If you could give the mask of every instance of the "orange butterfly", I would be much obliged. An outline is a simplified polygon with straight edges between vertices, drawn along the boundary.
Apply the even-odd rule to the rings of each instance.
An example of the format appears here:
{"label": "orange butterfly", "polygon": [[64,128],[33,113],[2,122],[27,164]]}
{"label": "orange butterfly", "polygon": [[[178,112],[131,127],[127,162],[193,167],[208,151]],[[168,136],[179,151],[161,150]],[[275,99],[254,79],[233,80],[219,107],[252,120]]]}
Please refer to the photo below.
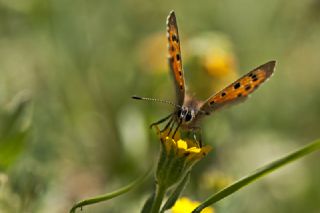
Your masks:
{"label": "orange butterfly", "polygon": [[[225,106],[246,100],[249,94],[255,91],[258,87],[261,84],[273,74],[276,61],[270,61],[254,69],[219,92],[210,97],[204,101],[199,101],[190,96],[186,93],[180,46],[180,42],[176,18],[174,11],[171,11],[167,19],[167,28],[168,48],[169,56],[168,61],[174,81],[176,93],[176,104],[170,102],[156,99],[133,96],[132,98],[140,100],[148,100],[161,102],[170,104],[175,106],[174,112],[162,119],[152,124],[151,127],[164,122],[169,119],[169,120],[162,131],[169,129],[168,135],[172,134],[172,139],[179,128],[188,132],[192,132],[196,140],[196,134],[197,132],[200,139],[198,142],[200,146],[202,146],[200,133],[199,121],[204,117],[211,114]],[[172,131],[176,124],[176,128],[172,133]]]}

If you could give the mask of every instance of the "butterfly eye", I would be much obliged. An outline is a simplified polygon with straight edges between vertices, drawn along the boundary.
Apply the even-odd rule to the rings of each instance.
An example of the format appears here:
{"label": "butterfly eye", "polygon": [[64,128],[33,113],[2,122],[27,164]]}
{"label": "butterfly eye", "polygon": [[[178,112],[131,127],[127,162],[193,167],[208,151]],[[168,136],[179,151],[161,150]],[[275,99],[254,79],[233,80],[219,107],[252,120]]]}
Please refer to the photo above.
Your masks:
{"label": "butterfly eye", "polygon": [[185,121],[187,122],[191,120],[192,118],[191,112],[188,112],[185,117]]}

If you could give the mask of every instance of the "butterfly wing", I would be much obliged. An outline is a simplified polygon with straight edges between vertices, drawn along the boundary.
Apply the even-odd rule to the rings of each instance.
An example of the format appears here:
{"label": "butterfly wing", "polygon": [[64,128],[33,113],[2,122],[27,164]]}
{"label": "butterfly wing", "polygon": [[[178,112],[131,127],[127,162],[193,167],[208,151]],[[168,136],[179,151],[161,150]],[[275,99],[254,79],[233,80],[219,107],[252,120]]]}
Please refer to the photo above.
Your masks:
{"label": "butterfly wing", "polygon": [[273,74],[274,69],[276,61],[270,61],[256,68],[245,75],[233,83],[214,95],[207,99],[200,108],[200,110],[206,112],[204,113],[209,114],[223,107],[223,106],[244,101],[248,96],[250,94],[256,90],[259,86]]}
{"label": "butterfly wing", "polygon": [[178,105],[182,106],[184,101],[185,93],[185,86],[184,75],[182,67],[181,53],[180,46],[180,42],[177,25],[176,18],[174,11],[171,11],[167,19],[167,29],[168,47],[169,57],[168,55],[168,60],[171,71],[174,81],[176,93],[177,103]]}

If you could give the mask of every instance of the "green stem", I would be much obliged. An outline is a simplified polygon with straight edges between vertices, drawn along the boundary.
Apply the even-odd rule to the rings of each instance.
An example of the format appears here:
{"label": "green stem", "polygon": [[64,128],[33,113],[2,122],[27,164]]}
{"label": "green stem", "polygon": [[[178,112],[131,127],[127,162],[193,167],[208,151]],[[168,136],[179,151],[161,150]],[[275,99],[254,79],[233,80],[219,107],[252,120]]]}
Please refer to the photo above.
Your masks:
{"label": "green stem", "polygon": [[75,212],[77,208],[81,208],[84,206],[93,204],[111,199],[125,193],[129,191],[135,187],[141,184],[150,174],[152,170],[153,169],[149,169],[145,174],[131,183],[126,186],[119,189],[113,192],[87,199],[81,201],[77,203],[71,208],[70,213],[75,213]]}
{"label": "green stem", "polygon": [[151,210],[151,213],[159,213],[160,208],[164,197],[167,189],[165,186],[157,185],[156,194],[154,199],[153,202]]}
{"label": "green stem", "polygon": [[192,213],[200,213],[202,209],[203,209],[226,197],[259,178],[289,163],[302,157],[315,151],[319,151],[320,149],[320,139],[319,139],[315,141],[298,150],[291,153],[277,160],[272,162],[257,170],[254,173],[247,176],[237,181],[231,185],[214,194],[211,196],[197,207]]}

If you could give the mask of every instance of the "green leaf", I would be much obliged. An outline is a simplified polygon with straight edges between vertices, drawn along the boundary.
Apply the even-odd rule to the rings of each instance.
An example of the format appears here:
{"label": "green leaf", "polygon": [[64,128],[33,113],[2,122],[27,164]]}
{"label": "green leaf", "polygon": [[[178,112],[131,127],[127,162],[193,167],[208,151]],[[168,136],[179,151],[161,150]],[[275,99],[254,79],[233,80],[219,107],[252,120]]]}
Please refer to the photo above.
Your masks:
{"label": "green leaf", "polygon": [[146,173],[142,176],[126,186],[123,187],[117,190],[107,194],[101,195],[91,198],[90,198],[80,201],[73,206],[70,211],[70,213],[75,213],[75,212],[77,208],[81,208],[84,206],[93,204],[108,200],[121,195],[129,191],[135,187],[139,185],[150,175],[153,170],[152,169],[148,169]]}
{"label": "green leaf", "polygon": [[152,208],[152,205],[154,201],[155,196],[155,192],[153,192],[149,198],[148,198],[143,207],[141,211],[141,213],[150,213]]}
{"label": "green leaf", "polygon": [[24,150],[27,138],[30,131],[29,132],[29,129],[22,132],[16,133],[16,134],[1,140],[0,143],[0,171],[8,169],[11,166]]}
{"label": "green leaf", "polygon": [[181,193],[184,189],[189,180],[190,176],[190,172],[188,172],[183,179],[176,187],[162,208],[160,212],[164,212],[166,210],[170,209],[175,203],[179,197]]}
{"label": "green leaf", "polygon": [[214,194],[211,196],[197,207],[193,212],[194,213],[200,213],[204,208],[209,206],[226,197],[232,194],[238,190],[249,184],[254,181],[271,172],[289,163],[299,159],[306,155],[316,151],[320,151],[320,139],[319,139],[299,149],[279,159],[272,162],[257,170],[251,174],[237,181],[231,185]]}
{"label": "green leaf", "polygon": [[29,99],[20,97],[16,97],[17,101],[15,101],[15,105],[10,107],[9,110],[2,110],[1,108],[0,115],[0,170],[5,170],[9,168],[16,160],[21,154],[24,151],[27,139],[30,131],[30,127],[23,127],[23,118],[25,118],[26,110],[29,103]]}

